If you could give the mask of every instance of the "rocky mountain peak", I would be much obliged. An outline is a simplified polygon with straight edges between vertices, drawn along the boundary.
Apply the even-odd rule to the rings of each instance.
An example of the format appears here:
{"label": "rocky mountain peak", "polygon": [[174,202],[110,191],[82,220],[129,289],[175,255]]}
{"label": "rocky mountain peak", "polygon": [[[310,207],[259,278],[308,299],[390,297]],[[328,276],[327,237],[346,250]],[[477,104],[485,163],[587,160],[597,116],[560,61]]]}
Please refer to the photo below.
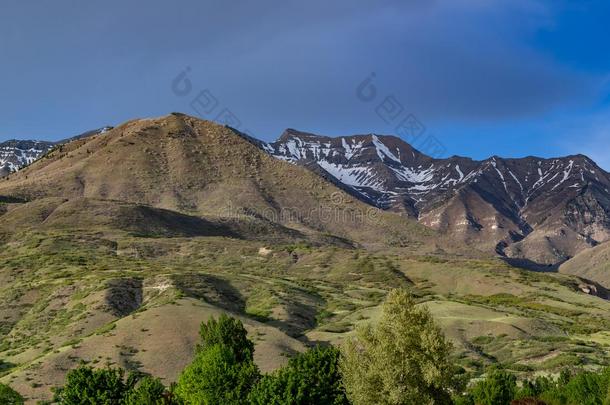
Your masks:
{"label": "rocky mountain peak", "polygon": [[[460,238],[467,242],[487,243],[503,255],[530,256],[544,264],[561,262],[575,253],[573,247],[582,243],[554,243],[556,234],[563,238],[574,238],[591,245],[604,240],[610,235],[610,175],[583,154],[556,158],[542,158],[531,156],[523,158],[503,158],[496,155],[482,161],[456,156],[444,159],[434,159],[418,151],[400,138],[374,134],[333,137],[323,136],[289,129],[275,142],[264,145],[264,149],[277,158],[305,166],[328,176],[349,188],[356,196],[383,209],[402,212],[429,226]],[[537,229],[545,229],[547,237],[537,238],[535,250],[544,252],[533,254],[506,250],[507,246],[521,242]]]}

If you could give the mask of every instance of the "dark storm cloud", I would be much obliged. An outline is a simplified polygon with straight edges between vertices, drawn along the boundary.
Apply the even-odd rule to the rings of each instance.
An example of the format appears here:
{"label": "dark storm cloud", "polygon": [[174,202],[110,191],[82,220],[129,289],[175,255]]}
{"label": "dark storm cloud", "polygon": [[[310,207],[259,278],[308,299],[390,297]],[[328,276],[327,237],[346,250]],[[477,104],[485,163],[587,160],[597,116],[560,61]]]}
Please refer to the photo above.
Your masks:
{"label": "dark storm cloud", "polygon": [[[325,9],[321,2],[313,8],[274,10],[260,20],[264,27],[274,26],[262,42],[250,37],[252,48],[236,54],[231,46],[216,49],[217,57],[198,64],[201,82],[215,87],[234,106],[244,112],[255,126],[262,127],[261,118],[272,116],[286,126],[301,124],[311,128],[309,123],[340,129],[342,123],[351,122],[355,127],[367,128],[369,117],[353,114],[360,107],[353,95],[355,86],[372,71],[377,73],[377,84],[384,93],[395,94],[406,107],[426,120],[435,119],[483,120],[508,119],[539,115],[556,107],[590,100],[594,96],[598,79],[566,69],[522,45],[520,40],[550,23],[552,16],[542,4],[531,2],[456,2],[384,3],[386,7],[353,7],[348,10]],[[235,27],[247,37],[251,31]],[[233,64],[218,63],[232,57]]]}
{"label": "dark storm cloud", "polygon": [[[191,79],[197,88],[210,88],[222,103],[230,107],[258,136],[272,138],[284,127],[295,126],[333,130],[374,128],[378,123],[372,114],[362,114],[362,106],[355,96],[356,85],[373,70],[381,93],[396,95],[407,108],[425,120],[481,120],[510,119],[539,114],[567,103],[588,101],[594,94],[597,79],[568,69],[524,45],[525,39],[554,20],[547,3],[522,0],[510,1],[382,1],[350,0],[297,2],[293,1],[126,1],[86,2],[79,1],[29,2],[3,1],[0,19],[1,78],[0,119],[11,127],[34,131],[46,128],[64,128],[53,120],[82,119],[85,125],[112,123],[136,116],[160,115],[177,109],[188,112],[188,104],[168,91],[172,78],[187,66],[191,67]],[[35,113],[38,125],[26,120]]]}

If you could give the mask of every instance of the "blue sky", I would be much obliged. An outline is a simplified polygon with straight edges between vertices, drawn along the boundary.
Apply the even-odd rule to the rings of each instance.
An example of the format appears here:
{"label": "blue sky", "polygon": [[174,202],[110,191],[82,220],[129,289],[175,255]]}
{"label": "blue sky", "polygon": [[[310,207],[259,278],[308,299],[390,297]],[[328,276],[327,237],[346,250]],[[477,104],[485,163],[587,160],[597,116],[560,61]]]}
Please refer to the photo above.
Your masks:
{"label": "blue sky", "polygon": [[[361,133],[394,133],[403,117],[414,116],[425,128],[425,136],[433,136],[443,144],[447,153],[482,158],[493,156],[551,156],[586,153],[610,170],[610,1],[479,0],[403,0],[267,1],[146,0],[87,2],[80,0],[4,0],[0,6],[0,140],[15,138],[59,139],[108,124],[114,125],[135,117],[149,117],[180,111],[210,119],[226,120],[262,139],[274,140],[288,127],[329,135]],[[358,86],[371,77],[376,96],[371,101],[359,96]],[[172,84],[181,72],[187,72],[181,79]]]}

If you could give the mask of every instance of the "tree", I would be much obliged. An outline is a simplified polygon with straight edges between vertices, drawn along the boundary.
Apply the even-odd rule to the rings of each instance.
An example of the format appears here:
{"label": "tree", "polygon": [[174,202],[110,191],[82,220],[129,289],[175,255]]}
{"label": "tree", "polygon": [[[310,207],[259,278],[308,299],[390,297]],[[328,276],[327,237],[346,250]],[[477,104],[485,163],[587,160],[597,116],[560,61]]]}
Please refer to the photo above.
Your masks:
{"label": "tree", "polygon": [[0,384],[0,404],[11,405],[20,405],[24,404],[24,400],[22,396],[17,392],[7,385]]}
{"label": "tree", "polygon": [[465,394],[461,394],[455,395],[452,397],[453,405],[475,405],[474,399],[473,398],[471,394],[467,393]]}
{"label": "tree", "polygon": [[247,332],[243,326],[242,322],[225,314],[221,314],[218,320],[213,317],[206,323],[202,323],[200,329],[200,334],[202,342],[198,347],[198,351],[202,351],[209,347],[219,344],[225,345],[234,352],[236,361],[240,362],[253,360],[254,346],[252,342],[247,338]]}
{"label": "tree", "polygon": [[172,403],[170,396],[165,387],[160,380],[161,379],[150,377],[144,377],[138,384],[138,385],[130,390],[127,394],[123,403],[126,405],[139,405],[143,404],[154,405],[168,405]]}
{"label": "tree", "polygon": [[130,375],[126,380],[124,377],[125,373],[123,369],[117,368],[94,369],[90,367],[82,365],[81,366],[68,372],[65,385],[55,391],[55,396],[54,401],[66,405],[82,405],[86,404],[105,405],[113,405],[120,404],[129,391],[134,387],[137,379],[134,375]]}
{"label": "tree", "polygon": [[562,391],[568,404],[591,405],[599,405],[603,403],[606,397],[608,386],[608,377],[604,375],[604,373],[597,374],[592,372],[583,372],[576,375],[563,387]]}
{"label": "tree", "polygon": [[510,405],[547,405],[547,403],[541,400],[534,398],[529,397],[527,398],[523,398],[511,401]]}
{"label": "tree", "polygon": [[521,388],[517,392],[515,396],[516,399],[523,399],[532,398],[536,397],[541,394],[542,391],[540,391],[538,386],[535,381],[527,380],[527,379],[521,382]]}
{"label": "tree", "polygon": [[342,354],[340,366],[348,398],[355,404],[447,404],[451,402],[449,391],[452,385],[453,366],[449,359],[452,348],[434,322],[430,313],[425,307],[417,306],[408,291],[401,289],[390,291],[383,305],[381,318],[376,327],[369,325],[359,328],[355,338],[348,339],[341,349]]}
{"label": "tree", "polygon": [[516,377],[509,373],[499,370],[494,370],[489,374],[485,380],[479,382],[474,388],[472,392],[476,403],[480,405],[509,405],[510,403],[515,397],[517,390]]}
{"label": "tree", "polygon": [[315,404],[342,405],[348,403],[342,383],[339,368],[339,350],[332,347],[325,348],[317,347],[292,358],[287,365],[274,373],[263,377],[250,393],[249,399],[251,404],[260,405],[296,405]]}
{"label": "tree", "polygon": [[175,392],[177,398],[188,404],[208,405],[225,404],[242,404],[259,376],[258,370],[252,361],[238,362],[235,352],[231,347],[221,344],[217,344],[212,346],[208,346],[197,354],[193,362],[185,368],[178,380]]}

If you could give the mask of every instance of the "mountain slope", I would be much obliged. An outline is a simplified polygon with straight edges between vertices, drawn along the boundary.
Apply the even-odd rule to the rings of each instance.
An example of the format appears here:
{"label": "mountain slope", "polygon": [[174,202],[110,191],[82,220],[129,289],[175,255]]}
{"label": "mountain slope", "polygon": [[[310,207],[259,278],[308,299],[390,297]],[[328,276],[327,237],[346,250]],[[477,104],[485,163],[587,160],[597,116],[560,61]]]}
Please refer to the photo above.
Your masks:
{"label": "mountain slope", "polygon": [[[323,212],[293,220],[305,211],[311,212],[311,204],[306,202],[297,208],[300,201],[274,185],[262,185],[261,177],[278,176],[273,170],[262,173],[255,160],[262,158],[249,147],[254,146],[279,159],[302,166],[324,178],[348,194],[365,203],[412,218],[444,235],[443,245],[457,244],[474,246],[485,252],[496,252],[519,264],[535,267],[556,265],[574,256],[582,250],[608,240],[610,225],[610,176],[587,157],[579,155],[553,159],[536,158],[506,159],[495,157],[480,161],[455,156],[447,159],[434,159],[418,151],[397,137],[368,134],[332,138],[288,129],[275,143],[266,143],[233,130],[230,143],[214,142],[216,160],[204,162],[208,145],[185,137],[179,141],[155,140],[158,125],[149,120],[148,127],[136,129],[146,136],[125,135],[123,126],[121,138],[127,136],[131,139],[105,144],[106,138],[89,143],[89,137],[107,132],[110,128],[93,131],[58,143],[55,159],[76,159],[71,170],[72,185],[67,178],[47,187],[62,191],[51,195],[69,194],[95,198],[110,198],[199,214],[229,215],[254,213],[274,222],[295,223],[319,230],[324,229],[325,216],[335,216],[335,202]],[[42,154],[45,148],[24,150],[25,142],[19,152],[9,148],[5,153],[13,163],[5,164],[4,174],[30,163]],[[94,149],[101,147],[117,148],[127,154],[118,166],[107,156],[106,163]],[[77,163],[87,160],[87,187],[84,191]],[[268,188],[283,195],[283,202],[272,201]],[[186,134],[193,129],[175,127],[169,136],[175,138],[182,130]],[[144,142],[145,155],[125,151],[140,146]],[[51,170],[67,168],[51,159]],[[194,194],[195,189],[205,190],[206,199]],[[130,167],[144,175],[137,179],[132,175]],[[301,189],[301,184],[293,182],[287,189]],[[368,209],[360,207],[354,216],[361,216]],[[237,169],[234,158],[248,166]],[[70,146],[61,146],[69,140],[80,141]],[[403,236],[393,235],[393,239],[401,243]],[[164,185],[162,190],[150,191],[160,185]],[[161,175],[160,184],[153,180]],[[84,154],[87,159],[77,159]]]}
{"label": "mountain slope", "polygon": [[61,145],[69,142],[73,140],[84,138],[105,132],[111,129],[111,126],[102,128],[86,132],[82,134],[56,142],[25,140],[11,140],[0,143],[0,177],[3,177],[24,167],[34,162],[44,155],[57,145]]}
{"label": "mountain slope", "polygon": [[574,275],[595,281],[610,289],[610,242],[606,242],[586,251],[580,253],[560,266],[559,271],[563,273]]}
{"label": "mountain slope", "polygon": [[357,200],[306,169],[277,160],[262,151],[246,137],[234,130],[214,123],[179,114],[174,114],[157,119],[137,120],[126,123],[105,133],[73,141],[52,150],[45,158],[14,174],[0,184],[0,194],[30,200],[53,197],[72,199],[82,198],[119,201],[134,204],[141,204],[194,216],[229,218],[249,217],[280,224],[300,232],[322,234],[327,233],[363,243],[396,243],[403,244],[425,240],[434,233],[410,220],[377,210]]}
{"label": "mountain slope", "polygon": [[555,373],[566,365],[583,364],[594,368],[608,364],[607,336],[610,329],[610,302],[586,292],[595,285],[581,287],[582,281],[571,276],[530,272],[513,268],[498,260],[412,254],[404,248],[388,254],[362,249],[280,243],[270,246],[264,242],[225,237],[150,237],[106,233],[90,224],[86,230],[36,229],[0,246],[0,326],[2,370],[0,382],[9,383],[28,397],[28,403],[51,398],[51,388],[62,383],[67,372],[83,361],[96,366],[112,365],[160,376],[168,386],[178,378],[180,370],[193,359],[199,323],[226,311],[244,321],[255,346],[255,360],[264,372],[274,369],[297,351],[318,343],[339,343],[360,325],[378,319],[381,302],[389,289],[408,287],[421,305],[426,305],[455,347],[456,359],[468,370],[480,376],[491,364],[531,377],[536,373]]}
{"label": "mountain slope", "polygon": [[[168,386],[177,379],[181,369],[193,359],[199,323],[224,311],[243,320],[256,346],[254,358],[263,371],[275,369],[291,355],[313,344],[339,343],[361,324],[378,319],[381,303],[388,290],[399,287],[410,288],[420,305],[426,305],[455,346],[457,362],[478,376],[492,365],[515,371],[530,379],[535,373],[554,373],[567,365],[604,366],[610,362],[605,344],[610,328],[610,302],[605,288],[570,275],[527,272],[490,257],[473,258],[476,253],[453,255],[447,252],[452,228],[440,228],[447,238],[439,241],[437,233],[407,217],[407,209],[378,210],[355,198],[359,191],[334,179],[315,162],[305,168],[268,155],[271,147],[229,128],[179,114],[154,119],[131,121],[105,133],[59,145],[38,161],[0,181],[0,382],[9,383],[27,396],[29,403],[50,399],[51,392],[80,361],[99,366],[107,364],[162,377]],[[441,192],[435,209],[445,208],[446,216],[467,208],[474,215],[494,215],[501,212],[521,229],[508,204],[490,201],[491,185],[483,187],[483,176],[468,188],[455,187],[455,193],[446,200]],[[380,157],[379,170],[384,170],[387,150],[380,146],[368,152],[372,161]],[[597,195],[582,198],[582,203],[594,208]],[[420,204],[413,204],[413,212],[420,216]],[[460,170],[470,163],[459,160]],[[390,143],[380,136],[375,142]]]}
{"label": "mountain slope", "polygon": [[0,143],[0,177],[3,177],[17,170],[30,164],[49,151],[53,147],[53,143],[41,141],[28,141],[10,140],[5,142]]}
{"label": "mountain slope", "polygon": [[481,162],[456,156],[446,159],[434,159],[421,153],[397,137],[371,134],[331,138],[289,129],[274,143],[260,145],[276,158],[304,166],[348,187],[354,195],[383,209],[401,212],[437,230],[453,239],[491,251],[495,251],[509,258],[524,259],[535,265],[547,265],[561,263],[586,248],[607,240],[610,236],[610,175],[585,156],[580,155],[551,159],[531,157],[519,159],[505,159],[495,156]]}

